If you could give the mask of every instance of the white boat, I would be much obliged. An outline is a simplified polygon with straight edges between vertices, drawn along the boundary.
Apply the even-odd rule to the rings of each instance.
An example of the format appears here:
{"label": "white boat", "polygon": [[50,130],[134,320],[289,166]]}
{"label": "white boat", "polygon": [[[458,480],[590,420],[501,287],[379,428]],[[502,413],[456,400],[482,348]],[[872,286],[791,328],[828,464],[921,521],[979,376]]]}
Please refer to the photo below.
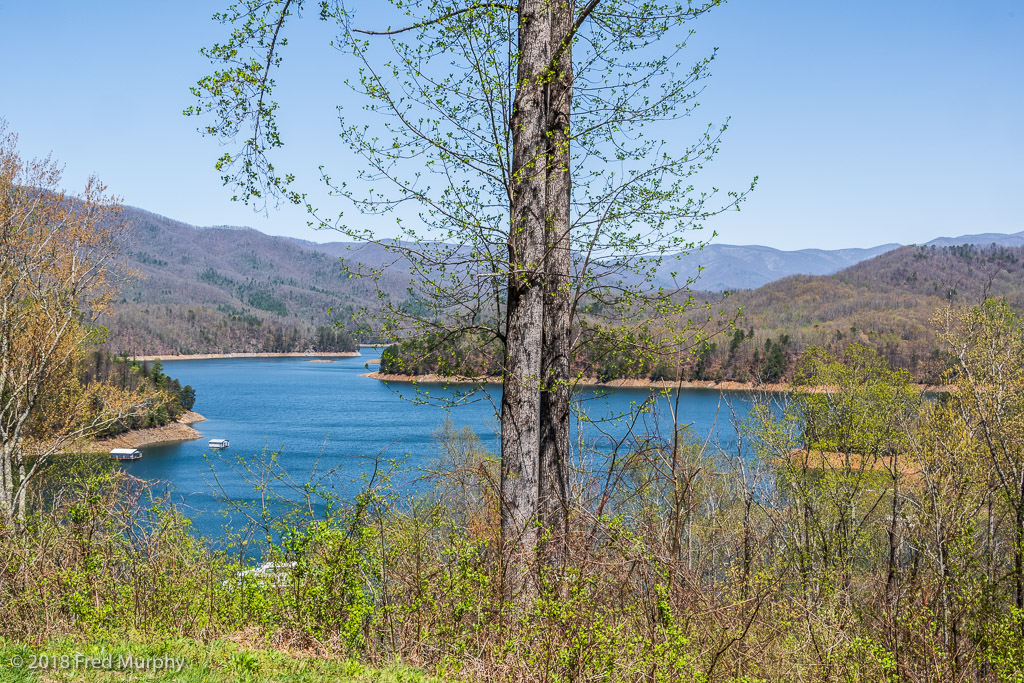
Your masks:
{"label": "white boat", "polygon": [[226,439],[211,439],[208,443],[208,447],[212,449],[225,449],[229,447],[229,441]]}
{"label": "white boat", "polygon": [[267,587],[282,587],[288,584],[289,579],[297,566],[295,561],[289,562],[267,562],[256,567],[236,572],[234,580],[228,579],[222,580],[222,585],[231,589],[236,585],[243,585],[247,582]]}
{"label": "white boat", "polygon": [[125,448],[117,448],[110,451],[111,459],[121,461],[128,461],[141,459],[142,455],[141,451],[139,449]]}

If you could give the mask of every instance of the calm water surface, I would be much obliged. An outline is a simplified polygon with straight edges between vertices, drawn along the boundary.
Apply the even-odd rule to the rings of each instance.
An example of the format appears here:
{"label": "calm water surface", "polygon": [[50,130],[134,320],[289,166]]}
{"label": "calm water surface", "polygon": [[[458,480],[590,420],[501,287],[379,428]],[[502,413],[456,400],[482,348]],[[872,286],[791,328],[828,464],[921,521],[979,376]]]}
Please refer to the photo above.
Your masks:
{"label": "calm water surface", "polygon": [[[438,451],[434,435],[448,415],[457,427],[470,426],[487,446],[497,451],[495,407],[500,405],[500,388],[494,387],[481,396],[450,408],[412,402],[418,394],[407,385],[390,384],[361,376],[374,352],[364,350],[364,357],[336,358],[330,364],[303,358],[262,358],[166,361],[165,372],[197,390],[196,410],[208,419],[194,425],[204,436],[199,440],[143,448],[144,459],[121,465],[134,476],[160,481],[173,500],[184,507],[201,533],[214,533],[238,520],[225,520],[212,489],[215,477],[231,499],[254,500],[254,489],[228,465],[236,457],[250,462],[264,453],[277,452],[279,463],[299,484],[328,469],[337,468],[331,484],[342,497],[357,491],[359,476],[370,471],[374,457],[403,458],[413,467],[428,464]],[[681,423],[692,424],[693,432],[702,438],[709,436],[728,447],[736,439],[728,402],[737,415],[745,417],[751,400],[744,394],[691,389],[680,394]],[[623,423],[612,418],[649,399],[650,390],[622,389],[606,394],[589,390],[581,395],[583,410],[594,423],[583,427],[584,440],[606,451],[627,433]],[[646,416],[638,423],[641,430],[669,424],[667,415]],[[230,449],[213,455],[206,443],[211,438],[230,439]],[[456,392],[434,386],[421,388],[433,399],[457,397]],[[413,479],[402,482],[403,489],[414,491],[418,485]],[[668,402],[662,397],[660,413],[667,413]]]}

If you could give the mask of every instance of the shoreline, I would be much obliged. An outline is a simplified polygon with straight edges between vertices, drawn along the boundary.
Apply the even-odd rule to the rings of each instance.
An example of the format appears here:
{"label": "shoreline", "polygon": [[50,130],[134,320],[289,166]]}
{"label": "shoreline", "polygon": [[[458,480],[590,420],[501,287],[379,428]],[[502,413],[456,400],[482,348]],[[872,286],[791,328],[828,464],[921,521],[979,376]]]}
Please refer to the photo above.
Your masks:
{"label": "shoreline", "polygon": [[[736,391],[747,392],[751,391],[790,392],[793,387],[788,384],[762,384],[758,385],[748,382],[724,381],[720,382],[708,381],[663,381],[625,378],[602,382],[595,378],[582,378],[574,385],[586,387],[670,389],[680,388],[685,389],[706,389],[724,391]],[[388,374],[379,372],[370,372],[359,375],[385,382],[428,384],[470,384],[501,385],[501,377],[474,378],[470,377],[446,377],[434,374],[416,375]]]}
{"label": "shoreline", "polygon": [[352,352],[245,352],[214,354],[185,354],[133,356],[130,360],[139,361],[152,361],[159,360],[163,362],[181,360],[233,359],[238,358],[262,358],[285,357],[308,357],[312,358],[323,357],[361,357],[361,353],[356,351]]}
{"label": "shoreline", "polygon": [[186,411],[174,422],[158,427],[145,428],[133,430],[120,434],[90,441],[84,451],[99,451],[106,452],[115,448],[141,448],[159,444],[183,442],[202,438],[202,434],[191,425],[207,420],[204,416],[193,411]]}
{"label": "shoreline", "polygon": [[[791,393],[798,387],[788,383],[757,384],[750,382],[726,381],[660,381],[645,379],[618,379],[600,383],[596,378],[582,378],[574,385],[582,387],[628,388],[653,389],[689,389],[737,392]],[[435,374],[415,375],[389,374],[374,371],[360,374],[360,376],[386,382],[428,384],[472,384],[501,385],[501,377],[474,378],[470,377],[446,377]],[[923,393],[930,394],[953,391],[953,387],[915,384]]]}

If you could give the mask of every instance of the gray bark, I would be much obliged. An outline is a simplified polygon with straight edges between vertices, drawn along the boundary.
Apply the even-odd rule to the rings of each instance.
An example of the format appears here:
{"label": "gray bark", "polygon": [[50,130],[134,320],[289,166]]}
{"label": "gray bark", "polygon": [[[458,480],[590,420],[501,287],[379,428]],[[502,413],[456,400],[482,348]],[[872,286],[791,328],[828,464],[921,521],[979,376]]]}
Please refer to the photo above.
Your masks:
{"label": "gray bark", "polygon": [[548,81],[548,107],[547,126],[548,158],[546,182],[548,211],[546,240],[543,344],[542,351],[541,435],[539,473],[539,516],[541,529],[549,537],[544,554],[550,563],[564,558],[568,517],[567,466],[570,461],[571,337],[573,310],[571,279],[570,222],[571,185],[569,129],[573,90],[572,54],[570,33],[575,19],[575,0],[552,0],[549,9],[552,18],[550,43],[555,50],[564,43],[552,77]]}
{"label": "gray bark", "polygon": [[541,359],[543,315],[543,267],[546,212],[545,133],[547,117],[543,77],[549,58],[549,20],[546,0],[519,0],[519,62],[512,120],[513,142],[513,187],[509,244],[509,272],[501,426],[501,528],[503,541],[512,555],[511,583],[519,584],[524,575],[520,570],[535,558],[538,537],[537,524]]}
{"label": "gray bark", "polygon": [[15,484],[13,466],[15,446],[14,441],[5,441],[2,448],[2,455],[0,455],[0,524],[14,522],[14,506]]}

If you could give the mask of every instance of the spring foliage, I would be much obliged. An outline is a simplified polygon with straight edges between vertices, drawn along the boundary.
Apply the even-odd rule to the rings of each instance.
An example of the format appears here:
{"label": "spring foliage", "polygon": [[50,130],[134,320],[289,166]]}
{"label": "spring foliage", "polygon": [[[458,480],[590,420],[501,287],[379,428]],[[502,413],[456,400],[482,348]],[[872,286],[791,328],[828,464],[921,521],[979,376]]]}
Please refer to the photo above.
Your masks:
{"label": "spring foliage", "polygon": [[[353,498],[338,497],[331,472],[319,471],[308,484],[293,480],[273,453],[226,462],[253,482],[257,495],[250,500],[225,500],[239,533],[218,552],[188,534],[187,520],[142,485],[113,473],[49,470],[25,535],[1,537],[0,599],[14,607],[0,616],[4,634],[17,638],[141,634],[145,637],[244,638],[381,664],[400,659],[450,680],[771,681],[1019,681],[1024,664],[1021,636],[1024,614],[1017,606],[1017,501],[1001,473],[1013,473],[1024,431],[1019,419],[1019,360],[1024,354],[1023,326],[999,301],[942,317],[956,391],[928,399],[872,350],[855,346],[842,356],[816,349],[800,363],[801,385],[790,397],[764,396],[731,445],[702,444],[675,419],[672,430],[643,429],[611,448],[589,448],[572,472],[567,561],[531,570],[536,593],[525,604],[502,593],[499,463],[470,431],[447,425],[437,433],[440,456],[423,472],[427,489],[410,496],[401,464],[379,458]],[[653,403],[678,415],[678,407],[656,398]]]}
{"label": "spring foliage", "polygon": [[17,153],[16,138],[0,123],[0,439],[0,525],[24,522],[26,493],[32,478],[49,457],[137,412],[152,398],[142,393],[124,391],[105,383],[82,384],[77,371],[85,348],[103,339],[104,330],[94,323],[110,301],[116,267],[117,242],[125,227],[119,218],[118,206],[96,179],[90,179],[81,195],[66,195],[59,189],[60,167],[50,159],[25,161]]}

